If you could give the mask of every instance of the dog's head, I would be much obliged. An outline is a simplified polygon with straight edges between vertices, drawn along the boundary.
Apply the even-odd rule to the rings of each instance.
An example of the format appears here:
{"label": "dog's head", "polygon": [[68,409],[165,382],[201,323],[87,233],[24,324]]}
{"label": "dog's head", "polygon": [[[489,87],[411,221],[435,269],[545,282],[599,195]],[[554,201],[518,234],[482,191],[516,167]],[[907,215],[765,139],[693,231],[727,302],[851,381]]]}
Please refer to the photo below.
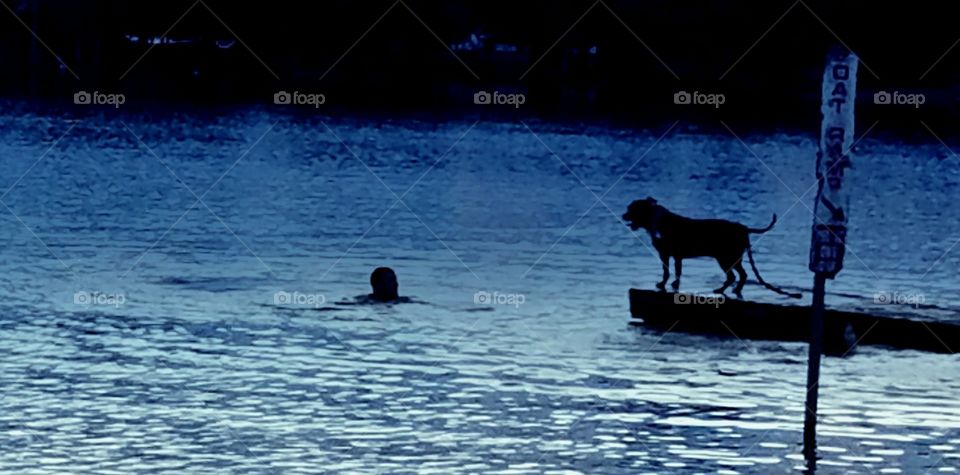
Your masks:
{"label": "dog's head", "polygon": [[630,228],[635,231],[641,228],[649,229],[652,224],[658,208],[657,201],[649,196],[647,199],[633,201],[628,207],[627,211],[622,216]]}

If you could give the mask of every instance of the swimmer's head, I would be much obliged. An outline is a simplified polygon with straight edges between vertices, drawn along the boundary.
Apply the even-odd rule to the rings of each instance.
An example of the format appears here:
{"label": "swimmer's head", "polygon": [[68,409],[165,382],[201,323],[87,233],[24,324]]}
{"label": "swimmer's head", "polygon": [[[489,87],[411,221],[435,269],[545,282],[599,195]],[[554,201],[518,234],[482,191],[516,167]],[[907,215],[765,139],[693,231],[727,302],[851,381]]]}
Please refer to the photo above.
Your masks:
{"label": "swimmer's head", "polygon": [[372,296],[375,300],[382,301],[391,301],[399,299],[398,290],[398,284],[395,272],[390,267],[378,267],[372,273],[370,277],[370,281],[373,291]]}

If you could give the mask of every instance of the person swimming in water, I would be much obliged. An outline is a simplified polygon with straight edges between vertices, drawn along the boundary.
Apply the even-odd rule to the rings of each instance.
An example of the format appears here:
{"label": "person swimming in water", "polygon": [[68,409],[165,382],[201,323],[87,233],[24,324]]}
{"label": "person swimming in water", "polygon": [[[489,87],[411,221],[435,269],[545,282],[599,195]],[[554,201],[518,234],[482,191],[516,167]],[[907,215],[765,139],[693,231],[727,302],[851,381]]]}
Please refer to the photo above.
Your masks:
{"label": "person swimming in water", "polygon": [[342,305],[388,304],[402,303],[414,303],[414,300],[407,297],[399,296],[398,287],[398,282],[396,274],[390,267],[378,267],[370,274],[370,284],[372,288],[372,293],[355,297],[352,301],[345,301],[337,304]]}
{"label": "person swimming in water", "polygon": [[398,283],[396,274],[390,267],[378,267],[371,273],[370,282],[372,289],[372,293],[367,296],[370,300],[378,302],[392,302],[400,300],[398,292]]}

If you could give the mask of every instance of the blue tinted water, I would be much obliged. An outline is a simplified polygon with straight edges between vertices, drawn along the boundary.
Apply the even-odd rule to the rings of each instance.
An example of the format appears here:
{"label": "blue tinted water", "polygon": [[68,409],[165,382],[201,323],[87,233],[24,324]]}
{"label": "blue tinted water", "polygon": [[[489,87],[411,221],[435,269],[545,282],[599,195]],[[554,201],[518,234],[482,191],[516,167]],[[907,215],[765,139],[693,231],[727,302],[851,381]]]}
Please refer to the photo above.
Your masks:
{"label": "blue tinted water", "polygon": [[[618,218],[630,200],[651,195],[679,214],[733,219],[758,227],[778,212],[779,226],[754,243],[763,277],[774,283],[806,288],[814,143],[810,137],[737,132],[756,157],[731,135],[675,131],[657,143],[663,129],[647,131],[557,124],[286,116],[258,110],[94,117],[15,111],[0,116],[0,202],[0,316],[0,471],[12,473],[410,473],[563,473],[780,473],[800,466],[806,346],[663,334],[628,325],[626,290],[631,286],[651,288],[660,275],[646,235],[632,233]],[[959,161],[938,144],[909,146],[867,137],[860,145],[849,183],[854,193],[847,267],[829,290],[862,297],[829,296],[828,306],[873,308],[876,291],[918,295],[941,309],[922,318],[949,318],[957,306],[960,209],[952,204],[960,178]],[[851,358],[824,360],[820,433],[824,473],[938,473],[954,470],[960,457],[960,370],[955,357],[867,347]],[[337,304],[367,291],[367,273],[378,264],[397,268],[402,292],[422,302],[385,308]],[[687,261],[683,289],[712,289],[723,278],[711,261]],[[750,284],[746,298],[777,302],[779,297]]]}

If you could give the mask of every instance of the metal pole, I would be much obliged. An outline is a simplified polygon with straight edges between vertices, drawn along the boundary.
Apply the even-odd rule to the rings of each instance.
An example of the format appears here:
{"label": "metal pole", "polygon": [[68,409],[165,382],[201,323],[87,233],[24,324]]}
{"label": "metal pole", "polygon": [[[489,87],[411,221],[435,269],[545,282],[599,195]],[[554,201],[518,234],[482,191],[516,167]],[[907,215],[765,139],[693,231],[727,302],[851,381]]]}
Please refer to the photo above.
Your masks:
{"label": "metal pole", "polygon": [[814,281],[813,298],[811,310],[811,331],[809,347],[809,356],[807,377],[804,426],[804,455],[810,468],[816,467],[816,427],[818,408],[818,400],[820,367],[823,344],[824,315],[825,311],[824,298],[826,276],[822,273],[816,273]]}

